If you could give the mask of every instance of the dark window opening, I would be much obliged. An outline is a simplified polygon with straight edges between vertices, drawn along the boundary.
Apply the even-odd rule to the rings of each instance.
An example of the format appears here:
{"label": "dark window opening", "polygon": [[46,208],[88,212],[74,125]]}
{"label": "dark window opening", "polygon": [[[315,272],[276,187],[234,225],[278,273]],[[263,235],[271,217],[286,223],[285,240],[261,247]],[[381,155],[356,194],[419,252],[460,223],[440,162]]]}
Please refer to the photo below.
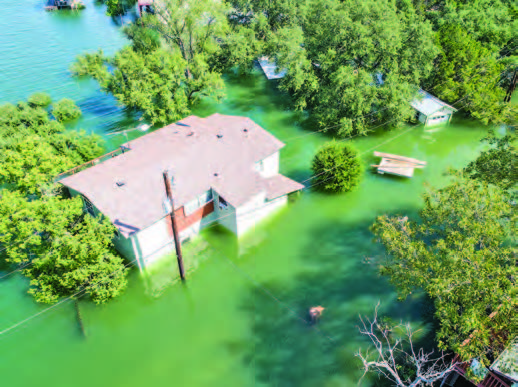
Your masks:
{"label": "dark window opening", "polygon": [[86,210],[90,215],[95,216],[95,213],[93,204],[87,198],[83,196],[83,200],[85,205]]}
{"label": "dark window opening", "polygon": [[224,209],[228,208],[228,204],[220,195],[219,200],[219,207],[220,209]]}

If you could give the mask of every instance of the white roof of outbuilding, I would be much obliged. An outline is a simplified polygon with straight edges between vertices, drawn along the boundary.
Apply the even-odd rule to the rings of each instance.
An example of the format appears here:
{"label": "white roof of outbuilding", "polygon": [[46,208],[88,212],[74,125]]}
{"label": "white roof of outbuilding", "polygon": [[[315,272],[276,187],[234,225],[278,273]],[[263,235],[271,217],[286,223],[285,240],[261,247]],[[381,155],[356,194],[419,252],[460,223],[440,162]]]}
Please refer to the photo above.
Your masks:
{"label": "white roof of outbuilding", "polygon": [[258,58],[258,60],[259,64],[266,76],[268,80],[275,79],[279,79],[284,77],[287,73],[287,69],[278,69],[275,61],[270,60],[268,57],[263,56],[263,57]]}
{"label": "white roof of outbuilding", "polygon": [[427,116],[432,114],[443,109],[450,110],[452,113],[458,110],[442,101],[436,97],[425,91],[420,89],[418,93],[418,97],[411,102],[411,106],[418,111],[423,114]]}

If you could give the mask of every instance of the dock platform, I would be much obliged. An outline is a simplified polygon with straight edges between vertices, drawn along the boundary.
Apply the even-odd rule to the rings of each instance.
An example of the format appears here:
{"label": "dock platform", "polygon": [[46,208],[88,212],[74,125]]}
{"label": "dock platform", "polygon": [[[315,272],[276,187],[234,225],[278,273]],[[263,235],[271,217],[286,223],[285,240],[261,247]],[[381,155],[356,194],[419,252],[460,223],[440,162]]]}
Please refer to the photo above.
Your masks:
{"label": "dock platform", "polygon": [[416,168],[424,168],[427,164],[426,162],[412,158],[391,154],[374,151],[374,156],[381,157],[381,161],[379,165],[371,165],[374,167],[378,168],[378,174],[391,174],[404,177],[412,177]]}

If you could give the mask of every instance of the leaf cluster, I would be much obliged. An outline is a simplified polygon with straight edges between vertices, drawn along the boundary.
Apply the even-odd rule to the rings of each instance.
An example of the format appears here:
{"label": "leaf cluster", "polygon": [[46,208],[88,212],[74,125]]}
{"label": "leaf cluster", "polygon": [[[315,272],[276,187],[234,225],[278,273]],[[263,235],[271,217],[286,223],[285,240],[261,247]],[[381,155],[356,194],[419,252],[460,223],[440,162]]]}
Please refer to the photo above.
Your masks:
{"label": "leaf cluster", "polygon": [[[86,294],[97,303],[102,303],[118,295],[125,288],[127,271],[120,257],[115,252],[111,242],[115,229],[107,219],[92,217],[83,213],[83,202],[79,197],[68,198],[52,183],[55,176],[67,169],[99,156],[103,150],[98,136],[87,134],[83,131],[67,131],[62,123],[50,118],[50,113],[33,101],[30,105],[22,102],[16,105],[6,104],[0,106],[0,182],[3,186],[0,192],[0,256],[8,263],[23,269],[23,273],[31,280],[30,292],[38,302],[54,303],[61,297],[70,297],[81,291],[80,295]],[[62,106],[71,107],[71,103],[66,102],[61,106],[56,104],[52,113],[56,116],[70,116]]]}
{"label": "leaf cluster", "polygon": [[517,306],[518,286],[518,269],[516,257],[516,214],[508,196],[500,189],[479,180],[457,177],[448,187],[428,192],[425,196],[425,207],[420,213],[420,222],[409,221],[407,217],[396,217],[382,216],[378,218],[372,229],[377,238],[386,248],[388,255],[381,269],[382,274],[387,275],[396,287],[402,299],[415,291],[421,289],[434,299],[437,318],[441,325],[436,337],[440,348],[455,350],[464,360],[479,357],[487,363],[488,353],[500,351],[506,341],[518,332]]}
{"label": "leaf cluster", "polygon": [[362,165],[358,156],[358,152],[351,146],[347,144],[340,144],[333,141],[320,148],[314,158],[312,164],[312,170],[314,174],[315,182],[315,187],[323,191],[336,192],[346,192],[352,190],[359,184],[363,171]]}

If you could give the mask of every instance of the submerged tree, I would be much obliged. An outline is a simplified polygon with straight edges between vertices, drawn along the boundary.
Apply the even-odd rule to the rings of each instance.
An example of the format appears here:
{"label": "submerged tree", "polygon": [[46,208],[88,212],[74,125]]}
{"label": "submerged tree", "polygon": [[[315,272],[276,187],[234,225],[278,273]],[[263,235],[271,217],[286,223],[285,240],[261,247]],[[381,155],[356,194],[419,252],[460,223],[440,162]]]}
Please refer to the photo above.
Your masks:
{"label": "submerged tree", "polygon": [[472,115],[485,123],[499,123],[507,120],[511,107],[503,102],[505,93],[499,85],[504,67],[491,52],[480,43],[475,40],[461,27],[457,25],[447,25],[438,30],[438,44],[441,48],[441,52],[438,57],[431,84],[438,97],[463,108]]}
{"label": "submerged tree", "polygon": [[498,138],[492,133],[482,140],[490,144],[491,148],[483,152],[463,170],[471,178],[479,179],[491,184],[498,186],[505,190],[515,187],[518,183],[518,175],[516,169],[518,162],[518,157],[516,148],[517,136],[514,131],[502,137]]}
{"label": "submerged tree", "polygon": [[67,131],[61,123],[50,118],[48,112],[32,102],[31,106],[21,102],[17,106],[7,104],[0,106],[0,184],[5,185],[0,192],[0,256],[8,263],[19,268],[31,281],[30,292],[38,302],[54,303],[62,297],[72,297],[88,294],[93,301],[102,303],[118,295],[126,285],[127,270],[111,244],[115,228],[105,219],[92,217],[84,213],[81,197],[68,198],[53,181],[58,173],[101,155],[102,151],[98,136],[87,134],[83,131]]}
{"label": "submerged tree", "polygon": [[82,113],[79,107],[75,104],[73,100],[65,98],[54,104],[52,109],[52,113],[58,122],[64,122],[73,120],[81,116]]}
{"label": "submerged tree", "polygon": [[8,104],[0,105],[0,184],[6,184],[27,194],[40,194],[45,186],[51,182],[57,174],[101,155],[103,150],[100,144],[100,137],[81,131],[67,131],[63,125],[56,120],[51,119],[48,112],[40,107],[20,103],[16,106]]}
{"label": "submerged tree", "polygon": [[110,59],[101,52],[80,56],[72,67],[72,72],[78,76],[92,76],[98,81],[105,92],[112,93],[120,103],[131,109],[143,112],[144,116],[153,123],[165,124],[182,118],[190,113],[191,107],[204,97],[209,97],[219,100],[223,95],[224,84],[220,71],[228,65],[232,65],[240,62],[235,58],[245,51],[241,50],[223,61],[223,46],[227,44],[227,54],[231,51],[227,42],[244,44],[245,40],[227,38],[230,32],[226,16],[227,8],[224,2],[181,0],[169,0],[155,6],[155,15],[144,15],[140,22],[143,26],[135,25],[126,27],[125,31],[133,44],[119,51]]}
{"label": "submerged tree", "polygon": [[347,144],[340,144],[336,142],[332,142],[319,149],[313,160],[312,166],[312,170],[314,174],[314,184],[317,189],[333,192],[344,192],[352,190],[359,184],[363,170],[357,151],[351,146]]}
{"label": "submerged tree", "polygon": [[486,364],[488,351],[499,351],[509,338],[518,333],[518,305],[516,301],[518,294],[518,269],[516,257],[515,230],[516,214],[508,196],[498,188],[476,179],[458,178],[447,187],[429,192],[424,196],[425,206],[421,212],[419,221],[409,221],[407,217],[380,216],[372,228],[377,238],[387,249],[388,255],[381,267],[381,273],[387,276],[396,287],[401,298],[405,298],[414,291],[424,290],[434,301],[440,328],[437,333],[438,346],[442,349],[451,349],[460,355],[464,361],[477,357]]}

